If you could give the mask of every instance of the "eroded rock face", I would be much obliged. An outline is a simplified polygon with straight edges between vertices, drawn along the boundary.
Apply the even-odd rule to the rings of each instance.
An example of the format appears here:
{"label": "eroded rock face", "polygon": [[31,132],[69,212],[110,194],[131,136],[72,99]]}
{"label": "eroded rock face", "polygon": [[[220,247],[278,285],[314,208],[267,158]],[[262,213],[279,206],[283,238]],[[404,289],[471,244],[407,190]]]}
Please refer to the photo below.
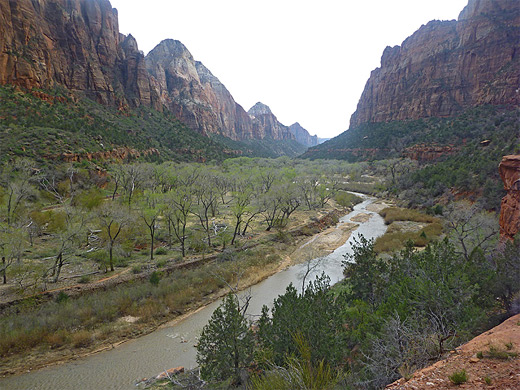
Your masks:
{"label": "eroded rock face", "polygon": [[457,21],[432,21],[423,26],[399,46],[387,47],[382,55],[381,66],[372,72],[351,121],[350,126],[355,127],[363,123],[452,116],[467,108],[483,104],[506,105],[520,105],[520,2],[516,0],[470,0],[467,7],[461,12]]}
{"label": "eroded rock face", "polygon": [[83,92],[103,104],[123,105],[129,103],[135,106],[140,104],[153,105],[153,99],[144,63],[144,55],[139,52],[135,40],[119,33],[117,10],[112,8],[108,0],[0,0],[0,84],[12,84],[27,88],[51,88],[57,85],[63,86],[70,90]]}
{"label": "eroded rock face", "polygon": [[226,88],[201,62],[195,61],[188,49],[179,41],[168,39],[163,41],[152,50],[146,57],[146,66],[151,76],[155,92],[160,98],[160,103],[166,106],[182,121],[192,128],[203,134],[216,133],[237,140],[253,138],[252,124],[245,110],[235,102],[232,96]]}
{"label": "eroded rock face", "polygon": [[500,235],[502,240],[508,239],[512,240],[520,230],[520,155],[511,155],[507,156],[504,156],[499,166],[499,173],[504,183],[504,187],[507,192],[506,196],[502,200],[500,218]]}
{"label": "eroded rock face", "polygon": [[252,122],[253,130],[253,136],[258,139],[271,138],[277,140],[294,140],[295,136],[291,132],[289,128],[279,122],[268,106],[258,101],[248,112],[249,116]]}
{"label": "eroded rock face", "polygon": [[294,139],[287,128],[271,118],[263,118],[255,123],[240,105],[236,103],[226,87],[201,63],[195,60],[183,44],[178,41],[166,40],[161,43],[145,57],[139,50],[135,38],[119,33],[117,9],[113,9],[108,0],[0,0],[0,84],[12,84],[29,89],[34,88],[50,89],[59,86],[84,94],[102,104],[115,106],[123,110],[127,107],[149,106],[159,110],[168,109],[179,119],[194,130],[206,135],[219,134],[237,140],[270,137],[276,140]]}
{"label": "eroded rock face", "polygon": [[295,137],[298,142],[305,146],[310,147],[318,145],[318,139],[317,135],[311,136],[310,133],[297,122],[288,127],[291,132]]}

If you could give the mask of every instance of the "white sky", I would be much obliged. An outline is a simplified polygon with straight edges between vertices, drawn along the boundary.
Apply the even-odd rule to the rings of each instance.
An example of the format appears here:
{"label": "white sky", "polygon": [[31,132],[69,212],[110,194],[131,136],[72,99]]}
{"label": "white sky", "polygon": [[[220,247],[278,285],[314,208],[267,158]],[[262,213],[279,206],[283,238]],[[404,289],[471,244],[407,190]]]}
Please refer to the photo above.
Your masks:
{"label": "white sky", "polygon": [[201,61],[228,88],[235,100],[247,110],[259,100],[268,106],[285,126],[298,122],[311,133],[323,137],[333,137],[347,129],[352,115],[371,71],[380,65],[380,58],[385,47],[399,45],[422,25],[433,19],[442,20],[456,19],[469,0],[264,0],[260,1],[240,0],[111,0],[111,5],[119,11],[120,31],[125,34],[131,33],[137,40],[140,49],[147,53],[162,40],[168,38],[180,40],[197,60]]}

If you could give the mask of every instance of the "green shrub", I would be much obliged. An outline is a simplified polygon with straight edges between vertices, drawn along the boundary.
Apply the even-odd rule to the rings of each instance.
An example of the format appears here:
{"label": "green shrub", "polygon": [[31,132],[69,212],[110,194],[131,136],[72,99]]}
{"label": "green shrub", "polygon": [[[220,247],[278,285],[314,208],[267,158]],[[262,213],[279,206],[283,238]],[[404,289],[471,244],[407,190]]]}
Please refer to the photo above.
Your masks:
{"label": "green shrub", "polygon": [[156,249],[155,254],[158,255],[164,255],[168,254],[168,252],[167,248],[163,247],[160,247]]}
{"label": "green shrub", "polygon": [[453,374],[449,376],[449,379],[453,384],[458,385],[462,384],[468,381],[468,377],[466,372],[463,368],[463,370],[454,372]]}
{"label": "green shrub", "polygon": [[160,281],[160,277],[158,273],[155,270],[151,275],[149,279],[150,283],[155,286],[158,286]]}
{"label": "green shrub", "polygon": [[85,284],[90,282],[90,277],[88,275],[85,275],[81,276],[78,282],[81,284]]}
{"label": "green shrub", "polygon": [[69,299],[69,295],[62,291],[60,291],[56,297],[56,302],[59,303],[65,302]]}
{"label": "green shrub", "polygon": [[345,207],[352,207],[357,204],[363,202],[362,198],[359,197],[351,193],[343,191],[339,191],[335,196],[334,199],[340,206]]}

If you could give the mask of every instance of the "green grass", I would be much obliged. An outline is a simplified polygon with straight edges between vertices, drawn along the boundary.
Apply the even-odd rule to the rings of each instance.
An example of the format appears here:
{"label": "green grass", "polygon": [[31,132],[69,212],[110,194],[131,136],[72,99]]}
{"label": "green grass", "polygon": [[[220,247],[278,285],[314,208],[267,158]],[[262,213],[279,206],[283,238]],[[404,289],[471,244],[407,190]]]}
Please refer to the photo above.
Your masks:
{"label": "green grass", "polygon": [[438,218],[422,213],[416,210],[402,208],[396,207],[387,207],[378,213],[384,218],[386,224],[388,225],[396,221],[406,221],[421,222],[430,223],[439,222]]}

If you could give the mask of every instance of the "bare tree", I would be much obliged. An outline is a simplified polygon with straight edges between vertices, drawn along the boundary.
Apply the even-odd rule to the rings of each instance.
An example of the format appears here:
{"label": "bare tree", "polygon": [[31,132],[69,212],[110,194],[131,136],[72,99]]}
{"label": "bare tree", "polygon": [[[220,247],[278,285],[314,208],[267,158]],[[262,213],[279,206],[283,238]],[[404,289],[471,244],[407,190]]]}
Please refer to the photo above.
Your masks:
{"label": "bare tree", "polygon": [[467,260],[469,260],[474,250],[479,249],[486,253],[495,248],[498,237],[498,222],[495,214],[482,210],[480,206],[476,203],[472,204],[467,201],[452,202],[447,206],[444,214],[446,221],[445,225],[450,239],[456,246],[459,252]]}

